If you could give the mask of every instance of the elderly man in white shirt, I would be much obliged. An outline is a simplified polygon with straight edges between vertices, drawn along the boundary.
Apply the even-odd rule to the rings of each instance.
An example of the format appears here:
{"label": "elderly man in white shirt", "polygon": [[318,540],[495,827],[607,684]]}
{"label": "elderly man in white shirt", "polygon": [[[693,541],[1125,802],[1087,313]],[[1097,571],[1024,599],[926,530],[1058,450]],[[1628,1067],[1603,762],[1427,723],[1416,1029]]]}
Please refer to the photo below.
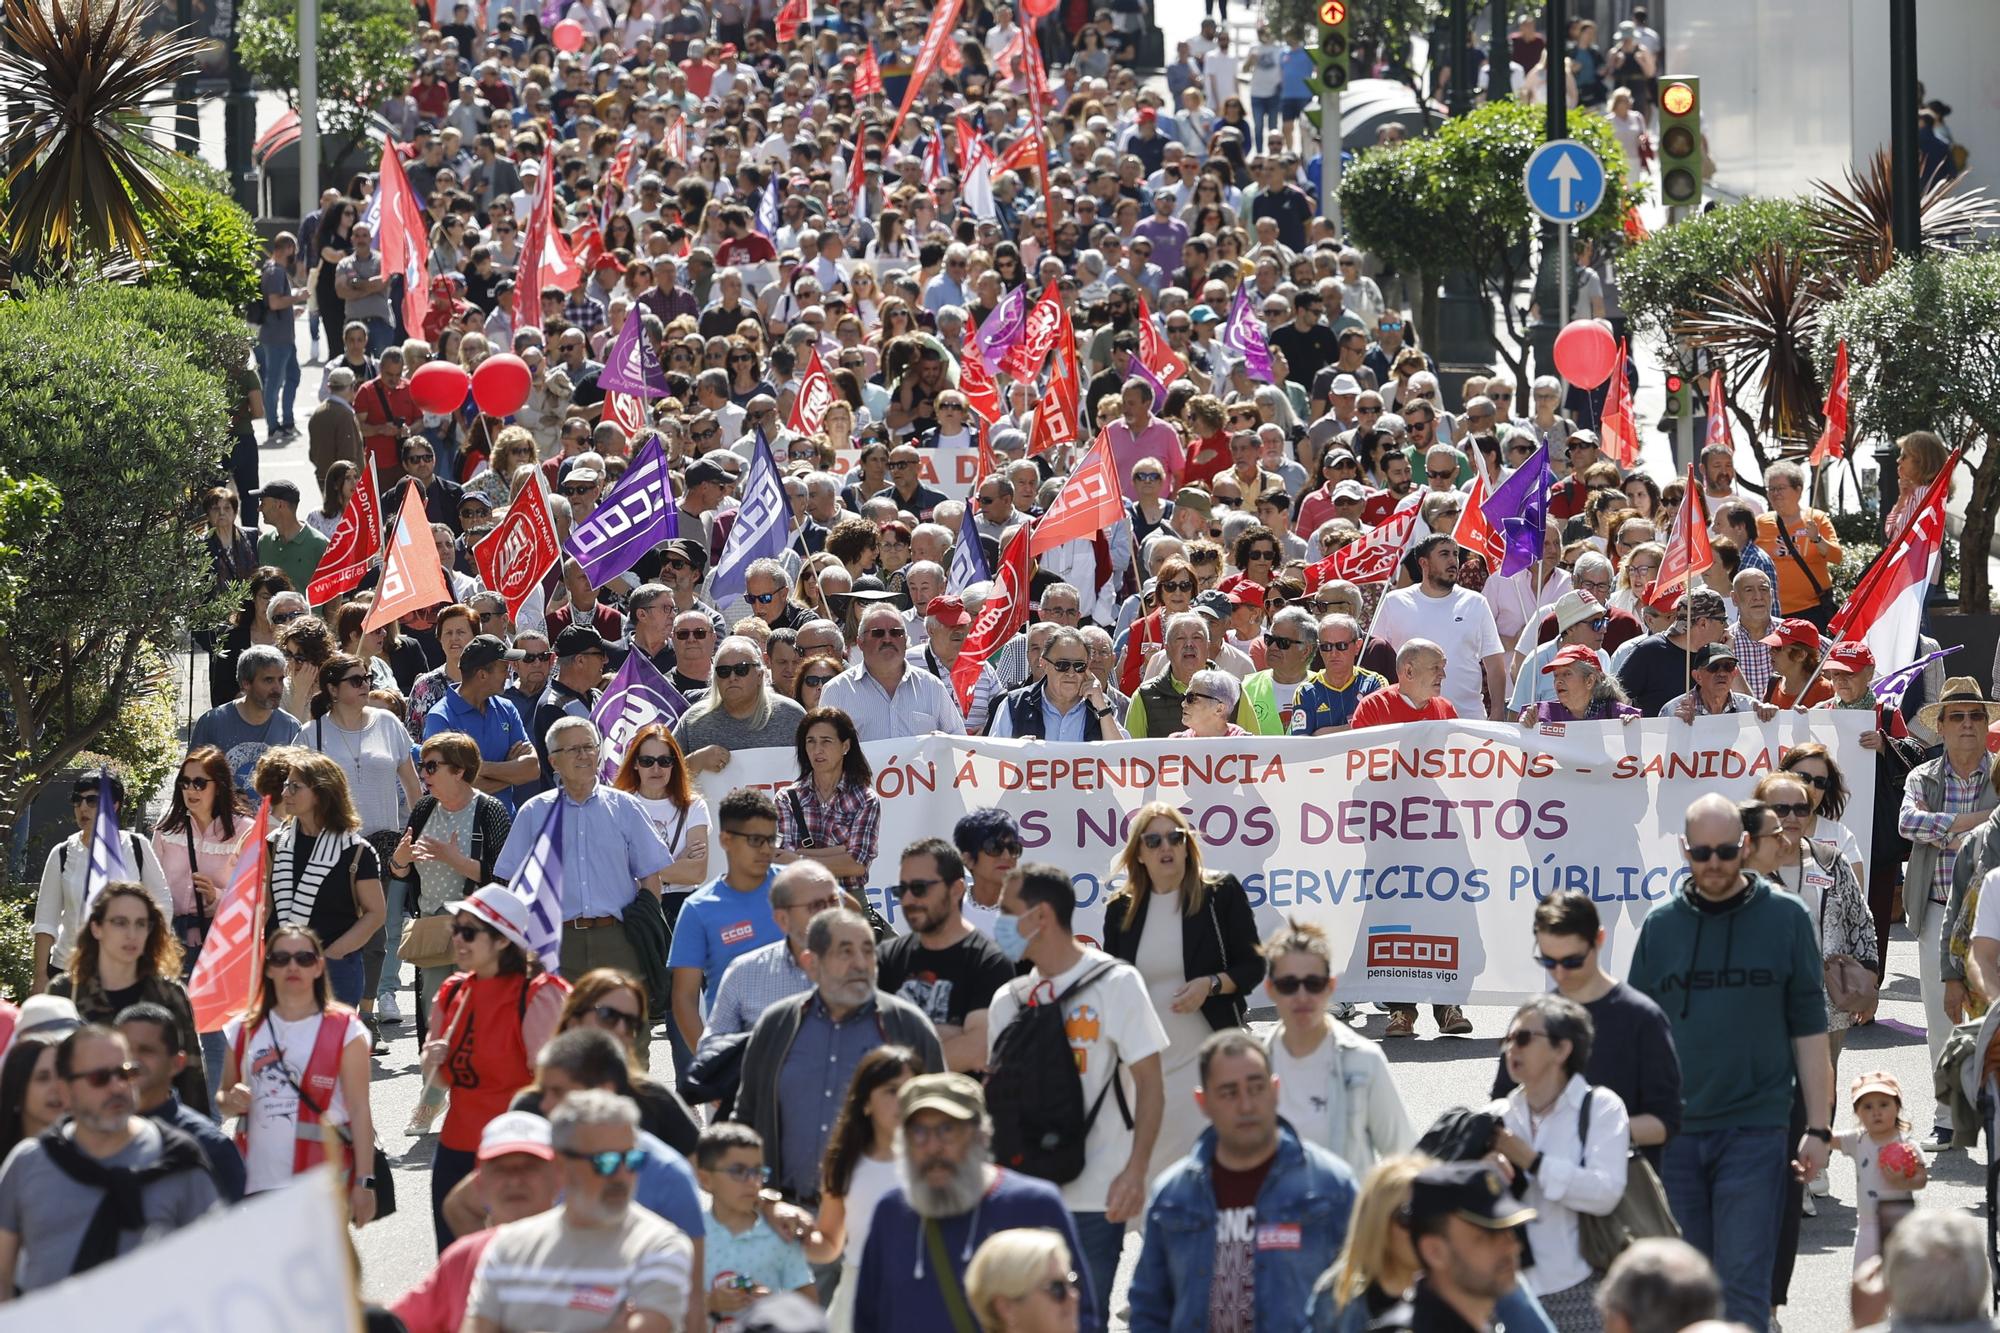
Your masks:
{"label": "elderly man in white shirt", "polygon": [[827,684],[821,696],[821,706],[840,708],[850,716],[862,741],[920,736],[935,732],[965,735],[965,722],[949,684],[923,670],[912,668],[906,660],[908,633],[899,610],[892,604],[876,601],[863,612],[859,622],[860,665],[844,671]]}

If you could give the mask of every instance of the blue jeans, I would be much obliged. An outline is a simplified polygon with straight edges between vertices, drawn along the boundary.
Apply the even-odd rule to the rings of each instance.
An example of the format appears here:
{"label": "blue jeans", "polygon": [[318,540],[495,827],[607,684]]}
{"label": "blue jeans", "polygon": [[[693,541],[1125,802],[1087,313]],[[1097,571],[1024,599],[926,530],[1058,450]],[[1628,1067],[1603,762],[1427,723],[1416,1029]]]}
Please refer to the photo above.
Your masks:
{"label": "blue jeans", "polygon": [[343,957],[325,959],[325,967],[329,985],[336,1000],[351,1007],[358,1006],[365,991],[366,965],[360,949]]}
{"label": "blue jeans", "polygon": [[256,344],[258,367],[264,399],[266,424],[269,431],[295,428],[295,402],[300,380],[300,371],[294,342],[268,343],[260,342]]}
{"label": "blue jeans", "polygon": [[365,321],[368,328],[368,352],[371,357],[379,357],[381,353],[396,340],[394,321],[372,317]]}
{"label": "blue jeans", "polygon": [[1282,100],[1281,96],[1274,95],[1267,97],[1251,97],[1250,102],[1252,114],[1253,151],[1263,152],[1266,134],[1275,135],[1280,127],[1280,115]]}
{"label": "blue jeans", "polygon": [[1079,1258],[1091,1282],[1091,1297],[1095,1304],[1097,1329],[1108,1329],[1112,1290],[1118,1269],[1126,1227],[1124,1222],[1110,1223],[1103,1212],[1073,1212],[1072,1217],[1083,1253]]}
{"label": "blue jeans", "polygon": [[1767,1329],[1771,1309],[1772,1275],[1777,1250],[1789,1160],[1784,1126],[1680,1133],[1665,1145],[1662,1163],[1663,1185],[1685,1240],[1710,1258],[1724,1287],[1726,1317],[1761,1333]]}
{"label": "blue jeans", "polygon": [[210,1092],[211,1099],[218,1098],[224,1090],[221,1083],[228,1044],[220,1031],[200,1034],[201,1057]]}
{"label": "blue jeans", "polygon": [[400,989],[400,960],[397,956],[403,932],[407,924],[406,909],[407,881],[385,877],[384,890],[388,914],[382,934],[384,949],[379,961],[373,960],[376,973],[375,994],[378,1002],[395,994]]}

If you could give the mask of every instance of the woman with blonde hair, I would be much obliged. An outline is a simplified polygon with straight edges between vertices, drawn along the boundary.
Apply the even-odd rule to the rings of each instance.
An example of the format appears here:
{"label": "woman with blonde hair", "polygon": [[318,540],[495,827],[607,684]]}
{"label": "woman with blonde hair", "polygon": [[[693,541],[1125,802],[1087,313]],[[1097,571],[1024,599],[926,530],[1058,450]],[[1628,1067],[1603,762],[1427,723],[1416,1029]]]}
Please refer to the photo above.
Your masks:
{"label": "woman with blonde hair", "polygon": [[1079,1326],[1081,1283],[1064,1237],[1051,1228],[1015,1228],[995,1233],[981,1243],[965,1273],[966,1300],[983,1333],[1073,1333]]}
{"label": "woman with blonde hair", "polygon": [[1182,812],[1169,802],[1155,801],[1142,806],[1132,818],[1127,841],[1111,872],[1125,876],[1123,886],[1106,902],[1104,951],[1139,969],[1171,1044],[1161,1055],[1166,1109],[1155,1150],[1155,1161],[1174,1162],[1191,1150],[1206,1123],[1194,1099],[1199,1047],[1212,1031],[1242,1025],[1249,992],[1263,980],[1266,971],[1253,912],[1241,883],[1233,874],[1203,870],[1199,835]]}

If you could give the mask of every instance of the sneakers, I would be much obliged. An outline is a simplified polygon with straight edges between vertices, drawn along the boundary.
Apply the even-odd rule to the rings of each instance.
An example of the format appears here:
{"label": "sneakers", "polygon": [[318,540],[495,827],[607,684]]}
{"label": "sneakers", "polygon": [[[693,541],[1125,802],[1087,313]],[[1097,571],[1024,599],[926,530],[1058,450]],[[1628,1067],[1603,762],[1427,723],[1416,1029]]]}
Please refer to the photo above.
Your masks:
{"label": "sneakers", "polygon": [[1922,1146],[1925,1151],[1935,1153],[1950,1150],[1954,1142],[1954,1132],[1950,1126],[1935,1127],[1931,1135],[1923,1141]]}
{"label": "sneakers", "polygon": [[1818,1215],[1816,1203],[1813,1194],[1809,1191],[1802,1196],[1801,1210],[1804,1217],[1815,1219]]}
{"label": "sneakers", "polygon": [[378,1021],[382,1024],[400,1026],[405,1020],[393,991],[378,996],[375,1013]]}
{"label": "sneakers", "polygon": [[1830,1181],[1826,1169],[1821,1169],[1812,1179],[1809,1183],[1808,1189],[1809,1197],[1828,1197],[1831,1193]]}
{"label": "sneakers", "polygon": [[1385,1033],[1385,1038],[1414,1038],[1416,1022],[1414,1013],[1409,1011],[1397,1011],[1391,1013]]}
{"label": "sneakers", "polygon": [[1465,1016],[1461,1007],[1456,1005],[1447,1005],[1440,1008],[1436,1013],[1440,1035],[1461,1036],[1471,1035],[1474,1029],[1471,1021]]}
{"label": "sneakers", "polygon": [[370,1035],[371,1051],[372,1055],[383,1055],[389,1053],[389,1045],[382,1036],[375,1016],[371,1014],[363,1014],[362,1018]]}
{"label": "sneakers", "polygon": [[1336,1020],[1353,1026],[1359,1015],[1358,1007],[1354,1004],[1346,1002],[1336,1002],[1332,1009],[1332,1015]]}

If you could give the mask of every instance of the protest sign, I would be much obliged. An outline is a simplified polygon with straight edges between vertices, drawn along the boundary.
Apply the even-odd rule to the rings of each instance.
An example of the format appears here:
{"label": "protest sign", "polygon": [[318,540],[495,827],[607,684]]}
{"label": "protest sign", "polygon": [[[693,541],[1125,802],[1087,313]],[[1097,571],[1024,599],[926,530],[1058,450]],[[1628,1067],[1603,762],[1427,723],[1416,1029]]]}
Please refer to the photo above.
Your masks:
{"label": "protest sign", "polygon": [[[980,479],[979,451],[975,448],[919,449],[919,476],[923,485],[944,492],[948,497],[959,498]],[[844,479],[857,467],[860,449],[837,450],[835,473]]]}
{"label": "protest sign", "polygon": [[[1107,898],[1122,882],[1111,871],[1133,812],[1150,799],[1166,800],[1186,812],[1200,834],[1204,865],[1239,876],[1265,933],[1287,915],[1321,924],[1333,937],[1344,999],[1504,1003],[1546,990],[1546,975],[1533,959],[1531,915],[1538,900],[1559,887],[1589,892],[1605,921],[1610,970],[1622,973],[1645,912],[1686,883],[1678,840],[1688,804],[1707,791],[1743,799],[1790,745],[1820,740],[1842,761],[1853,811],[1872,809],[1874,763],[1858,741],[1873,719],[1868,711],[1783,712],[1768,724],[1746,715],[1526,728],[1485,722],[1426,723],[1317,738],[1254,737],[1084,745],[937,736],[866,744],[882,806],[878,856],[869,876],[871,902],[895,923],[900,915],[885,887],[898,881],[900,849],[922,837],[943,836],[971,808],[996,804],[1020,822],[1026,860],[1046,860],[1070,870],[1078,892],[1077,933],[1100,940]],[[791,749],[737,752],[723,771],[701,777],[711,807],[738,786],[782,787],[798,774]],[[1866,820],[1855,827],[1868,857]]]}

